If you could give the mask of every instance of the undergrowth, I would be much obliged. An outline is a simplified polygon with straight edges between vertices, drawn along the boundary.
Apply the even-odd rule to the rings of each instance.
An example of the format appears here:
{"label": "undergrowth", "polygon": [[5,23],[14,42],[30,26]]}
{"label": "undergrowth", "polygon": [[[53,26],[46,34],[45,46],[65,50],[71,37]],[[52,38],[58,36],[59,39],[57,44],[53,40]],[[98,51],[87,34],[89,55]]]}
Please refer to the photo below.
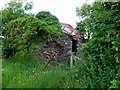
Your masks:
{"label": "undergrowth", "polygon": [[66,70],[58,66],[54,69],[48,68],[43,67],[45,66],[43,62],[37,61],[32,57],[31,56],[27,56],[23,57],[17,56],[15,58],[15,56],[11,58],[6,60],[3,60],[3,64],[2,73],[3,76],[2,81],[3,82],[2,85],[3,88],[71,88],[78,87],[80,86],[78,80],[75,79],[74,75],[75,75],[74,71],[70,70]]}

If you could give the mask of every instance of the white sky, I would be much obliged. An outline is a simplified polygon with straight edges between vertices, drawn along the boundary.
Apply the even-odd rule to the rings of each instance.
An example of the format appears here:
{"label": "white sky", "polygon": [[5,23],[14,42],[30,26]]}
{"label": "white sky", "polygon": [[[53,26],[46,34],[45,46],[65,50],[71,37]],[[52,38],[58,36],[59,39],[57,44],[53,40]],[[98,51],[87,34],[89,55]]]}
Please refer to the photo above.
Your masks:
{"label": "white sky", "polygon": [[[94,2],[96,0],[27,0],[29,1],[33,1],[33,9],[29,12],[36,14],[41,11],[49,11],[58,18],[60,22],[67,23],[73,25],[74,27],[76,26],[76,22],[80,20],[79,19],[76,15],[76,7],[81,7],[85,2],[90,3]],[[0,0],[0,9],[5,4],[11,0]]]}

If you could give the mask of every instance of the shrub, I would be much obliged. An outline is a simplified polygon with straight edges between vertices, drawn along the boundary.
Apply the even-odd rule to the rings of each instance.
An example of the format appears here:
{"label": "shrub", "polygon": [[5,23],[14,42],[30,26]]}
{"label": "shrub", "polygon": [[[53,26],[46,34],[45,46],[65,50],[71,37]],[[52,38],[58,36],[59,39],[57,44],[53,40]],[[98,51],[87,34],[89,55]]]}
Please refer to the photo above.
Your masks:
{"label": "shrub", "polygon": [[[111,80],[114,87],[115,86],[119,87],[119,82],[118,78],[120,77],[119,70],[120,66],[119,55],[119,45],[120,47],[119,38],[120,32],[119,27],[120,27],[119,23],[120,19],[120,16],[118,15],[120,10],[119,7],[120,7],[120,3],[114,2],[95,2],[94,4],[89,7],[88,5],[84,5],[81,10],[85,12],[82,12],[80,11],[83,16],[87,18],[83,21],[83,22],[88,24],[86,29],[89,29],[92,33],[92,37],[85,45],[84,50],[83,48],[84,53],[83,60],[85,60],[87,61],[87,65],[85,62],[86,68],[84,72],[85,80],[85,81],[88,80],[93,83],[89,83],[87,87],[90,86],[88,87],[109,88],[111,85]],[[86,78],[90,77],[89,78],[89,79]],[[84,82],[84,77],[83,80]]]}
{"label": "shrub", "polygon": [[6,25],[5,26],[4,31],[3,29],[3,34],[5,37],[5,39],[3,41],[3,54],[5,57],[9,57],[10,53],[11,55],[17,53],[15,52],[19,52],[21,55],[28,51],[34,47],[35,43],[39,41],[43,41],[45,42],[50,39],[54,36],[58,36],[62,34],[60,33],[63,32],[58,29],[60,28],[56,29],[59,31],[54,31],[53,33],[52,27],[48,25],[47,24],[45,21],[41,21],[38,19],[31,16],[26,16],[26,17],[15,19],[17,20],[13,20]]}

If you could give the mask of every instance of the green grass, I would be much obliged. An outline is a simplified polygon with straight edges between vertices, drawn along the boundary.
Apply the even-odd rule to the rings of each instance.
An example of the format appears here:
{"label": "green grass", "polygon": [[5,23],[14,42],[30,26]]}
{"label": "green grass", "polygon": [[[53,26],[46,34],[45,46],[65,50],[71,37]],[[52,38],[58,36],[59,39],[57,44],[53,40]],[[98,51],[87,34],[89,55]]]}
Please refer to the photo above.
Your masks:
{"label": "green grass", "polygon": [[[96,77],[96,73],[92,67],[94,66],[94,63],[86,62],[82,62],[78,60],[77,59],[76,65],[72,68],[74,69],[70,69],[70,67],[66,68],[63,66],[59,66],[56,64],[55,66],[55,63],[49,64],[48,67],[45,68],[45,64],[44,62],[35,60],[32,56],[28,56],[26,55],[25,57],[21,57],[15,56],[10,59],[4,60],[2,60],[2,87],[5,88],[93,88],[98,87],[103,88],[105,83],[102,83],[106,81],[104,80],[109,80],[110,82],[109,75],[110,75],[102,73],[104,71],[100,68],[97,69],[102,71],[98,72]],[[61,63],[67,65],[63,60]],[[54,66],[56,68],[54,68],[50,66]],[[109,71],[108,69],[107,72]]]}
{"label": "green grass", "polygon": [[[2,71],[0,71],[0,90],[2,87]],[[0,57],[0,70],[2,70],[2,59]]]}
{"label": "green grass", "polygon": [[44,63],[36,61],[33,57],[27,56],[25,57],[14,57],[10,59],[6,60],[3,60],[2,75],[3,75],[2,82],[2,87],[5,88],[69,88],[80,87],[80,85],[78,81],[74,78],[74,73],[73,71],[64,69],[59,66],[55,66],[57,67],[53,69],[51,68],[44,68]]}

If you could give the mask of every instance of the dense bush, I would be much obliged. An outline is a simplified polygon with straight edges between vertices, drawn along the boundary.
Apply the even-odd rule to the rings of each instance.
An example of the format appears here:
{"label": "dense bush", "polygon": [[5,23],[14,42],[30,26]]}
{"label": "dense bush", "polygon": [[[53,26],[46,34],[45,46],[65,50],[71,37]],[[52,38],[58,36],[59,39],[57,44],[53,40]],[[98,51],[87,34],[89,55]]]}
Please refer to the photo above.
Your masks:
{"label": "dense bush", "polygon": [[3,41],[3,51],[4,55],[8,56],[13,53],[14,55],[16,52],[20,52],[22,51],[21,55],[22,54],[24,54],[23,52],[29,51],[29,50],[31,46],[33,47],[35,43],[39,41],[39,40],[43,41],[44,39],[44,42],[53,37],[53,33],[55,37],[56,36],[57,36],[61,35],[61,31],[58,27],[57,30],[59,31],[53,31],[52,27],[48,25],[47,24],[46,22],[33,17],[34,16],[25,16],[27,17],[20,18],[13,20],[6,25],[5,26],[3,30],[3,35],[4,33],[5,39]]}
{"label": "dense bush", "polygon": [[46,22],[47,24],[48,26],[49,24],[49,30],[50,28],[49,32],[52,36],[56,36],[55,32],[56,33],[59,32],[57,33],[62,35],[62,32],[57,31],[62,29],[61,28],[58,18],[50,13],[49,11],[42,11],[38,13],[36,14],[38,15],[34,16],[40,20],[42,20]]}
{"label": "dense bush", "polygon": [[[87,64],[85,64],[85,70],[83,71],[84,75],[84,77],[82,77],[79,79],[88,82],[90,82],[85,86],[88,87],[98,87],[107,88],[111,86],[111,80],[112,82],[112,87],[116,87],[116,88],[120,87],[120,83],[119,79],[120,75],[120,66],[119,55],[119,51],[120,41],[119,43],[120,29],[119,31],[120,25],[119,26],[120,20],[120,15],[119,17],[120,8],[120,3],[106,2],[107,3],[101,2],[97,2],[92,5],[89,9],[87,5],[81,8],[83,9],[80,10],[85,10],[85,12],[79,12],[85,17],[86,17],[84,21],[82,21],[87,23],[87,22],[89,19],[89,21],[91,25],[89,25],[90,27],[87,26],[87,30],[88,28],[92,33],[92,38],[85,44],[84,49],[83,48],[84,54],[83,59],[87,61]],[[80,68],[80,73],[82,72]],[[88,20],[86,20],[87,18]]]}
{"label": "dense bush", "polygon": [[[28,14],[25,12],[31,9],[32,9],[32,2],[28,3],[27,1],[10,1],[3,10],[0,11],[1,13],[2,11],[2,15],[0,15],[1,19],[2,17],[2,21],[3,27],[2,25],[3,30],[2,31],[2,35],[6,37],[5,38],[3,41],[3,55],[4,57],[8,57],[18,52],[22,55],[23,54],[33,48],[35,43],[42,43],[43,45],[42,40],[45,44],[45,42],[51,40],[53,36],[54,37],[62,35],[61,27],[59,23],[59,21],[56,16],[53,15],[49,12],[46,13],[45,11],[40,12],[36,15],[40,17],[41,13],[43,18],[44,17],[46,18],[39,19],[32,16],[34,15]],[[46,16],[47,14],[47,18]]]}

